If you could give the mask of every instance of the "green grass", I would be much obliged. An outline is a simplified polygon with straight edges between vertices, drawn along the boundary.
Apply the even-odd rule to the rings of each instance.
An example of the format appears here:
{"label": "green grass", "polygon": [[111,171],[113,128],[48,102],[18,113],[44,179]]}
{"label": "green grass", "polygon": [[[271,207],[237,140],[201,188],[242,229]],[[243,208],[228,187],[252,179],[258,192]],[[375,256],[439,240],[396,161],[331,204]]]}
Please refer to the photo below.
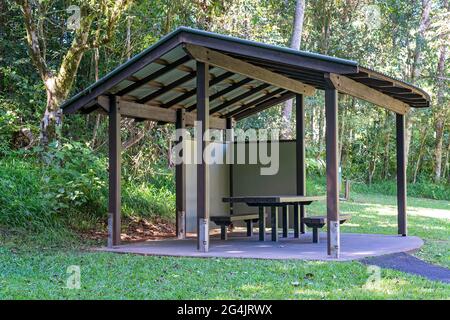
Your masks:
{"label": "green grass", "polygon": [[[408,229],[409,235],[420,236],[426,243],[417,254],[421,258],[430,262],[450,268],[450,201],[434,200],[408,197]],[[396,197],[391,196],[364,194],[364,195],[353,193],[350,201],[340,203],[341,214],[352,214],[352,219],[341,227],[341,232],[362,233],[397,234],[397,214]],[[325,202],[317,202],[308,207],[310,214],[322,214],[326,211]]]}
{"label": "green grass", "polygon": [[[46,253],[13,253],[3,248],[2,255],[0,282],[0,296],[4,298],[21,299],[201,299],[384,299],[447,299],[450,295],[450,286],[389,270],[383,270],[379,287],[366,288],[365,284],[369,275],[365,266],[355,262],[338,263],[326,262],[280,261],[237,259],[209,259],[150,257],[101,253],[93,253],[69,251]],[[71,265],[80,265],[81,277],[81,286],[79,290],[66,288],[67,268]]]}
{"label": "green grass", "polygon": [[[357,262],[282,261],[239,259],[213,259],[149,257],[92,252],[76,246],[76,242],[70,242],[66,248],[44,249],[31,246],[27,238],[20,243],[13,239],[22,236],[2,233],[0,251],[0,299],[192,299],[407,299],[450,299],[450,285],[395,271],[382,269],[380,285],[367,287],[366,283],[370,274],[365,266]],[[423,238],[426,244],[417,255],[426,260],[449,267],[450,202],[408,198],[409,233]],[[352,220],[341,228],[343,232],[354,232],[396,234],[396,216],[395,197],[389,196],[362,195],[354,193],[350,202],[341,202],[342,213],[352,213]],[[66,289],[66,282],[69,275],[66,271],[70,265],[81,266],[81,289]],[[324,213],[324,203],[317,203],[308,208],[310,214]]]}

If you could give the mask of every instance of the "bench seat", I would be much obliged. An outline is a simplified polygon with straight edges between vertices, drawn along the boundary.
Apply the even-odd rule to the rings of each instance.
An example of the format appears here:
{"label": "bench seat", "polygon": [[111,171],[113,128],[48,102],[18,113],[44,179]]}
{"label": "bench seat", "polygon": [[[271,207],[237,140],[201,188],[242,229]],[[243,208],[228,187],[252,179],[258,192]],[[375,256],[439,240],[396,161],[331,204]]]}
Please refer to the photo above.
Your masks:
{"label": "bench seat", "polygon": [[[322,228],[327,222],[327,217],[325,216],[311,216],[309,217],[305,217],[304,216],[303,221],[307,227],[309,227],[313,229],[313,243],[318,243],[319,241],[319,234],[318,229]],[[339,216],[339,223],[342,224],[351,218],[351,215],[345,215],[345,214]]]}
{"label": "bench seat", "polygon": [[253,236],[253,223],[258,221],[259,216],[256,212],[255,214],[244,214],[224,216],[214,216],[209,218],[217,225],[221,226],[221,239],[226,241],[227,235],[227,227],[231,224],[236,221],[245,221],[247,225],[247,236]]}

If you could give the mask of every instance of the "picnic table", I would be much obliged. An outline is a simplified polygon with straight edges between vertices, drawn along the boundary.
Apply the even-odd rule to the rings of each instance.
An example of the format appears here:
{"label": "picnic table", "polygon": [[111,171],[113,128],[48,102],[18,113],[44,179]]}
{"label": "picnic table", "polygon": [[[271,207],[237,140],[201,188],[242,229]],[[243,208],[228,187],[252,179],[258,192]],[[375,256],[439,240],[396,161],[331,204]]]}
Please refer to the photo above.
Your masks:
{"label": "picnic table", "polygon": [[325,200],[326,196],[310,196],[288,195],[270,195],[266,196],[240,196],[224,197],[222,202],[235,203],[244,203],[250,206],[259,208],[259,241],[265,241],[265,230],[266,226],[265,219],[265,208],[271,208],[271,223],[272,231],[271,233],[272,241],[278,241],[278,212],[279,208],[283,208],[283,236],[287,238],[288,224],[288,206],[291,205],[294,207],[294,237],[298,238],[300,233],[303,217],[300,216],[300,206],[308,205],[315,201]]}

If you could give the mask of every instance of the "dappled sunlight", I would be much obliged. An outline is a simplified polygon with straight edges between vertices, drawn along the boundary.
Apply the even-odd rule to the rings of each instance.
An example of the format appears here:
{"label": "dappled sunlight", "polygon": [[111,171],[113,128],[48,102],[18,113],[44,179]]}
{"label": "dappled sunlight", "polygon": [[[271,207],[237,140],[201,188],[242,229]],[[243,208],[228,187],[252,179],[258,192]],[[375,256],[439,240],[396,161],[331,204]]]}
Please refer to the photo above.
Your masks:
{"label": "dappled sunlight", "polygon": [[425,225],[421,225],[423,226],[417,226],[418,228],[422,228],[423,230],[436,231],[443,231],[448,230],[445,227],[441,226]]}
{"label": "dappled sunlight", "polygon": [[350,223],[352,222],[347,222],[346,225],[346,227],[360,227],[361,225],[360,224]]}
{"label": "dappled sunlight", "polygon": [[450,219],[450,210],[436,209],[429,208],[425,208],[409,207],[407,211],[408,215],[414,215],[428,217],[444,219]]}

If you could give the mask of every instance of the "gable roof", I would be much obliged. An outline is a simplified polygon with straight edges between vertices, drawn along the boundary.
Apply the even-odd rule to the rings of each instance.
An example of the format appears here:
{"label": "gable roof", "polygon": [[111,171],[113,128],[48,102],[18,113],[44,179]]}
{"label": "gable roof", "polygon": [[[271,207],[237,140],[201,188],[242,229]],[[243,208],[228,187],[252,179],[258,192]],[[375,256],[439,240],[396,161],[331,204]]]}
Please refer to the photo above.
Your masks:
{"label": "gable roof", "polygon": [[[357,62],[314,53],[296,50],[184,27],[180,27],[131,59],[118,67],[82,91],[66,101],[61,107],[64,113],[90,112],[96,109],[95,99],[101,95],[117,95],[126,100],[163,108],[184,108],[190,112],[196,109],[196,63],[186,46],[192,45],[209,49],[287,78],[299,81],[307,86],[322,90],[328,85],[325,75],[330,73],[345,76],[355,81],[403,102],[412,107],[428,107],[430,98],[425,91],[404,82],[369,69],[359,66]],[[293,97],[294,93],[279,86],[228,70],[224,67],[210,66],[210,109],[212,115],[223,118],[233,116],[238,120]]]}

